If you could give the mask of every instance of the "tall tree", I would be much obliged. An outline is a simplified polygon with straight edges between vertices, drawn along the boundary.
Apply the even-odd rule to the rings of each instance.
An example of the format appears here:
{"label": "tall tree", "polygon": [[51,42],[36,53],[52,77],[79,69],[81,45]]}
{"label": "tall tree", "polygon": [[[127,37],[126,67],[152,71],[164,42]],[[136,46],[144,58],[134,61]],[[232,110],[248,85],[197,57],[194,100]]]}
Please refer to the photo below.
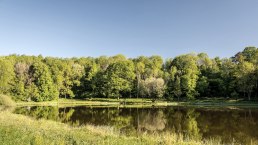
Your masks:
{"label": "tall tree", "polygon": [[248,97],[248,100],[251,100],[251,93],[252,93],[255,86],[256,80],[255,72],[255,68],[253,64],[248,62],[243,62],[239,63],[235,74],[238,79],[237,82],[239,90],[244,93],[244,97],[247,93]]}
{"label": "tall tree", "polygon": [[[45,101],[56,100],[58,97],[58,91],[55,87],[53,83],[53,78],[52,80],[51,75],[47,66],[47,65],[41,62],[36,62],[32,65],[31,70],[32,75],[33,73],[34,80],[33,82],[37,88],[37,91],[34,92],[38,93],[33,95],[32,98],[34,101]],[[33,90],[35,90],[34,88]]]}
{"label": "tall tree", "polygon": [[[174,76],[178,76],[180,79],[180,83],[181,87],[182,95],[186,96],[189,99],[193,99],[197,94],[196,89],[195,91],[197,81],[198,79],[199,70],[197,66],[197,59],[196,55],[190,54],[186,55],[182,55],[177,57],[172,61],[171,66],[172,80],[171,79],[172,83],[176,81]],[[169,92],[174,92],[175,87],[172,87],[167,89],[171,91]],[[171,95],[173,95],[172,93]],[[175,71],[177,72],[174,72]]]}
{"label": "tall tree", "polygon": [[11,89],[12,89],[14,77],[14,68],[12,63],[8,60],[5,59],[7,58],[0,58],[0,93],[5,94],[10,94]]}
{"label": "tall tree", "polygon": [[135,67],[136,72],[137,84],[137,99],[139,97],[139,93],[140,89],[139,91],[140,87],[139,89],[140,86],[140,83],[142,79],[142,74],[144,73],[145,65],[143,62],[136,62]]}
{"label": "tall tree", "polygon": [[109,97],[117,97],[118,99],[123,95],[130,95],[132,88],[134,78],[135,80],[134,67],[133,62],[129,61],[120,61],[112,64],[108,67],[106,71],[107,77],[106,91],[106,95]]}
{"label": "tall tree", "polygon": [[161,78],[155,78],[151,77],[153,78],[149,78],[145,80],[142,80],[140,84],[141,91],[141,95],[144,96],[151,98],[152,98],[153,102],[154,101],[159,98],[162,98],[165,90],[164,84],[164,80]]}

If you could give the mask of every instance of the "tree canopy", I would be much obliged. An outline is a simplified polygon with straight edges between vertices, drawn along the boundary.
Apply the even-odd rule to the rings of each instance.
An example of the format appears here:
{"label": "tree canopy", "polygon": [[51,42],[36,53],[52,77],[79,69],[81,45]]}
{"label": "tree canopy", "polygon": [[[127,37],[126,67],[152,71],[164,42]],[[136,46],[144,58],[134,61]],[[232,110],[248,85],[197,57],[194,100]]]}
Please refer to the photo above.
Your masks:
{"label": "tree canopy", "polygon": [[127,58],[121,54],[111,57],[103,56],[96,58],[89,57],[75,58],[62,58],[35,56],[18,55],[0,56],[0,93],[14,96],[14,100],[31,101],[43,101],[56,100],[59,98],[90,98],[94,97],[101,98],[123,98],[136,97],[157,99],[161,98],[173,100],[202,98],[203,97],[217,97],[232,98],[236,99],[241,98],[249,100],[257,100],[258,84],[258,49],[255,47],[247,47],[242,51],[237,53],[229,58],[218,58],[220,57],[210,58],[206,53],[192,54],[186,54],[164,60],[159,56],[154,56],[148,57],[144,56],[140,56],[136,58]]}

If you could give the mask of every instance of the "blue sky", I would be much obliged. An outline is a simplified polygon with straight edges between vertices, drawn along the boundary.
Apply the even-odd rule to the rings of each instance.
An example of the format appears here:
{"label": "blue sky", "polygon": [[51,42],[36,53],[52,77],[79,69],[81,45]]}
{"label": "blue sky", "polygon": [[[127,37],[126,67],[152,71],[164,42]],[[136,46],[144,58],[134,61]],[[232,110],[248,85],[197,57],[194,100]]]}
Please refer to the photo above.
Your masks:
{"label": "blue sky", "polygon": [[91,56],[95,57],[103,55],[108,55],[123,54],[129,57],[160,55],[165,58],[174,57],[181,54],[196,52],[204,52],[211,56],[229,57],[242,50],[247,46],[258,46],[258,0],[73,0],[0,0],[0,55],[16,54],[39,55],[47,56],[70,57]]}

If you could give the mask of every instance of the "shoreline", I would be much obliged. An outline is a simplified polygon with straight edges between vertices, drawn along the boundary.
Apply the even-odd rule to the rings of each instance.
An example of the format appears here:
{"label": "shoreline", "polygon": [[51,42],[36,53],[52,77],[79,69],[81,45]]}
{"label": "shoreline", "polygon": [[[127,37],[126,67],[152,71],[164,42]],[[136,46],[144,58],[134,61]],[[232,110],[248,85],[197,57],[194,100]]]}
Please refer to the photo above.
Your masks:
{"label": "shoreline", "polygon": [[89,100],[69,99],[60,99],[57,101],[36,102],[16,102],[16,106],[110,106],[129,107],[133,106],[140,107],[152,107],[152,106],[156,107],[160,107],[165,106],[163,107],[170,106],[187,106],[192,107],[190,106],[197,107],[232,107],[258,107],[258,102],[242,101],[223,100],[217,101],[219,100],[205,100],[185,101],[178,102],[174,101],[170,101],[160,100],[153,102],[149,99],[125,99],[127,100],[121,99],[120,100],[114,99],[98,98],[96,99]]}

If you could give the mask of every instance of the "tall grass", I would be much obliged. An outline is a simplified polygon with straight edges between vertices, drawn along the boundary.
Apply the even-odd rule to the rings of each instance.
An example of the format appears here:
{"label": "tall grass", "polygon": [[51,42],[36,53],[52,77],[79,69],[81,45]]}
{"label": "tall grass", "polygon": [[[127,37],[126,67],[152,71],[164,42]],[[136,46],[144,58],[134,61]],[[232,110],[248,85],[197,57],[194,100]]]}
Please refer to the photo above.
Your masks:
{"label": "tall grass", "polygon": [[16,103],[11,99],[12,98],[6,95],[0,94],[0,105],[7,106],[16,106]]}
{"label": "tall grass", "polygon": [[52,144],[61,145],[70,144],[77,145],[90,144],[125,145],[134,145],[138,144],[143,145],[165,144],[172,145],[206,145],[221,144],[220,140],[202,140],[186,139],[183,135],[179,134],[171,133],[148,135],[149,134],[141,135],[138,137],[133,137],[122,135],[119,132],[115,131],[110,127],[105,127],[88,125],[83,127],[72,127],[65,124],[52,121],[48,120],[35,120],[31,118],[21,115],[13,114],[7,111],[2,111],[0,114],[0,144],[21,144],[28,145],[26,144],[39,145]]}

